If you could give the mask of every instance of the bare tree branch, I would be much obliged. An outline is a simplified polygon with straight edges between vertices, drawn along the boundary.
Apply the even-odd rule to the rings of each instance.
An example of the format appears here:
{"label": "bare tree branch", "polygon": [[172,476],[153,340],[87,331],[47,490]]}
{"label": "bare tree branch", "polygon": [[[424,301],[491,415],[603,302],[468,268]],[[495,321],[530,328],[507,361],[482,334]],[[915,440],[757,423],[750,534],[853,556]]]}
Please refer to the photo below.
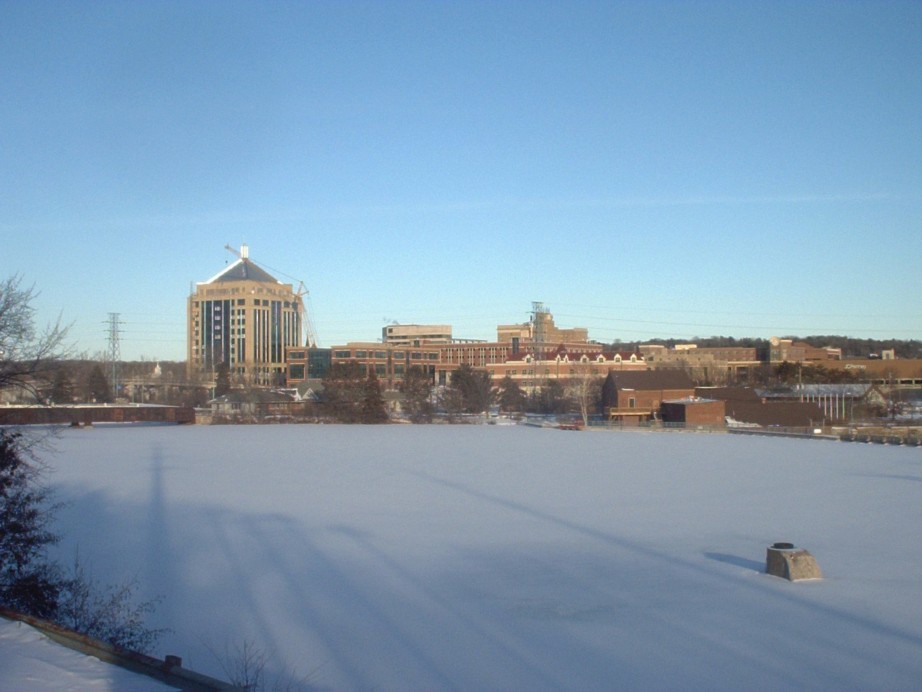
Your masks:
{"label": "bare tree branch", "polygon": [[38,398],[38,378],[49,377],[55,363],[66,357],[69,350],[65,344],[69,327],[61,324],[60,319],[37,331],[35,324],[35,309],[32,304],[37,295],[33,287],[23,288],[21,276],[15,275],[0,282],[0,389],[13,388]]}

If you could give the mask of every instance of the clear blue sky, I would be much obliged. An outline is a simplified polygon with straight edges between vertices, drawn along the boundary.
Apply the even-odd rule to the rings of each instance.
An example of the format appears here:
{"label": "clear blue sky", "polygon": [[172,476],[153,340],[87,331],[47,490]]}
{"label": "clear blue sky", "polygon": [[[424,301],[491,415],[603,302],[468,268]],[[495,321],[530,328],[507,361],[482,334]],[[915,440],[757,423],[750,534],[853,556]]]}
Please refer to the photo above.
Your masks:
{"label": "clear blue sky", "polygon": [[80,351],[105,350],[107,313],[120,312],[122,358],[185,359],[185,300],[193,282],[205,281],[235,259],[223,246],[249,244],[251,258],[286,281],[303,280],[311,295],[314,323],[321,345],[376,339],[387,321],[451,323],[457,337],[494,339],[496,324],[526,321],[533,300],[545,301],[561,327],[586,326],[598,341],[719,335],[844,334],[861,337],[922,338],[922,2],[53,2],[4,0],[0,7],[0,275],[20,274],[42,294],[36,303],[40,323],[63,317]]}

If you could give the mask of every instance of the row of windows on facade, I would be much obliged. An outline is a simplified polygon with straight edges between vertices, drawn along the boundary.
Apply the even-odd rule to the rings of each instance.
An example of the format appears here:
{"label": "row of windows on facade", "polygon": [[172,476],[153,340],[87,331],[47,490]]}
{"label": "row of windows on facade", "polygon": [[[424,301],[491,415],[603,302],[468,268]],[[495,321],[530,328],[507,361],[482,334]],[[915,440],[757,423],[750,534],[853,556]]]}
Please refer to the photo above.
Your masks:
{"label": "row of windows on facade", "polygon": [[[385,351],[375,351],[371,352],[360,350],[354,351],[338,350],[333,353],[334,358],[339,359],[362,359],[385,360],[389,360],[389,353]],[[411,352],[409,358],[412,360],[438,360],[439,354],[436,352]],[[393,360],[406,360],[406,352],[400,351],[395,351],[390,354]],[[303,352],[289,352],[289,357],[293,359],[304,359]],[[297,353],[301,355],[294,355]]]}
{"label": "row of windows on facade", "polygon": [[[238,295],[242,293],[277,296],[291,296],[293,291],[282,288],[268,288],[263,286],[253,287],[249,287],[235,286],[231,287],[221,286],[222,287],[205,288],[199,287],[195,296],[197,298],[203,296],[219,296]],[[296,303],[298,301],[291,301]]]}
{"label": "row of windows on facade", "polygon": [[[389,354],[385,351],[375,351],[371,352],[362,350],[351,351],[347,350],[336,350],[333,354],[336,359],[359,359],[388,360]],[[410,360],[439,360],[439,352],[410,352]],[[577,361],[584,364],[602,364],[606,362],[605,356],[599,355],[593,360],[584,354]],[[289,358],[293,360],[303,360],[307,355],[302,351],[289,352]],[[577,362],[576,360],[572,361],[567,355],[557,355],[554,360],[563,363]],[[402,351],[394,351],[391,355],[394,360],[404,360],[406,354]],[[485,361],[485,353],[472,352],[469,356]],[[443,350],[446,362],[452,363],[451,353]],[[522,360],[527,363],[535,361],[531,355],[526,355]],[[612,360],[616,363],[623,362],[619,353]],[[496,363],[495,354],[490,353],[489,362]],[[638,362],[636,356],[632,355],[628,360],[632,362]]]}
{"label": "row of windows on facade", "polygon": [[[306,366],[302,363],[289,363],[287,369],[289,378],[293,380],[303,380],[306,375]],[[387,366],[383,364],[376,364],[372,366],[365,366],[368,372],[374,370],[376,376],[384,377],[388,375]],[[391,374],[395,376],[403,376],[406,374],[405,365],[394,365],[393,370]]]}
{"label": "row of windows on facade", "polygon": [[[253,298],[249,304],[255,306],[270,306],[270,299]],[[299,308],[301,304],[291,301],[271,301],[272,303],[280,304],[285,308]],[[247,301],[243,298],[239,298],[232,301],[235,306],[247,306]],[[221,301],[207,301],[210,302],[223,302]]]}
{"label": "row of windows on facade", "polygon": [[[231,326],[239,326],[243,327],[247,323],[245,318],[242,314],[240,317],[235,316],[230,319]],[[220,326],[222,322],[222,318],[218,315],[212,320],[213,326]],[[200,321],[197,319],[192,321],[195,333],[198,333],[200,328]]]}
{"label": "row of windows on facade", "polygon": [[[376,376],[383,377],[390,375],[401,377],[406,374],[406,365],[394,365],[392,372],[389,373],[386,364],[375,364],[366,366],[368,372],[374,371]],[[295,380],[304,379],[306,374],[306,366],[301,363],[293,364],[288,364],[288,374],[291,379]],[[523,377],[536,377],[538,374],[535,369],[513,369],[505,371],[503,374],[515,378],[520,376]],[[545,368],[543,372],[543,377],[550,377],[552,373],[550,368]],[[567,374],[572,375],[576,375],[578,371],[574,368],[569,368]],[[498,374],[493,370],[489,368],[488,373],[492,376]],[[445,372],[439,373],[444,381],[445,376]],[[558,376],[562,373],[557,372]]]}
{"label": "row of windows on facade", "polygon": [[441,334],[408,334],[406,335],[402,334],[396,335],[389,331],[387,336],[390,340],[439,340],[450,339],[451,335]]}
{"label": "row of windows on facade", "polygon": [[[507,374],[512,377],[516,377],[520,374],[524,376],[536,376],[536,369],[522,369],[520,373],[519,373],[518,369],[509,369],[502,372],[502,374]],[[568,368],[567,374],[573,375],[577,374],[577,368]],[[551,375],[552,371],[550,368],[545,368],[542,375],[547,376]],[[487,372],[492,376],[497,374],[494,369],[488,369]],[[594,365],[596,364],[589,364],[593,371],[595,370]],[[557,375],[561,374],[559,370],[555,372]]]}

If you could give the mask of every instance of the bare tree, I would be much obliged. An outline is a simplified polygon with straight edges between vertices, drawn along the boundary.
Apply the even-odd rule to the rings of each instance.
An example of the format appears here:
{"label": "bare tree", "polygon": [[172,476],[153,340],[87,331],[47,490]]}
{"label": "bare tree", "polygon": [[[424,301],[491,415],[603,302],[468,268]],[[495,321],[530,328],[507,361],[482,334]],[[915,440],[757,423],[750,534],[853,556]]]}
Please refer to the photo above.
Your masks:
{"label": "bare tree", "polygon": [[169,630],[149,628],[144,623],[146,616],[152,614],[161,599],[157,598],[138,603],[134,598],[139,585],[136,579],[117,585],[101,585],[87,573],[78,555],[75,556],[72,572],[60,582],[60,590],[55,621],[72,630],[126,649],[142,652],[151,651],[161,636]]}
{"label": "bare tree", "polygon": [[273,674],[268,668],[272,658],[269,652],[257,645],[255,641],[247,639],[232,646],[225,645],[223,655],[203,640],[204,645],[220,665],[227,680],[235,687],[252,692],[295,692],[314,688],[309,682],[310,674],[299,678],[292,669]]}
{"label": "bare tree", "polygon": [[35,309],[32,304],[37,295],[33,287],[24,288],[19,274],[0,282],[0,389],[13,388],[34,398],[40,398],[37,384],[40,377],[50,377],[56,363],[65,357],[67,349],[65,345],[68,329],[58,321],[38,330],[35,325]]}
{"label": "bare tree", "polygon": [[574,399],[578,405],[584,426],[588,426],[588,422],[590,410],[597,409],[600,396],[602,380],[593,370],[591,365],[582,365],[576,375],[571,381],[571,391]]}

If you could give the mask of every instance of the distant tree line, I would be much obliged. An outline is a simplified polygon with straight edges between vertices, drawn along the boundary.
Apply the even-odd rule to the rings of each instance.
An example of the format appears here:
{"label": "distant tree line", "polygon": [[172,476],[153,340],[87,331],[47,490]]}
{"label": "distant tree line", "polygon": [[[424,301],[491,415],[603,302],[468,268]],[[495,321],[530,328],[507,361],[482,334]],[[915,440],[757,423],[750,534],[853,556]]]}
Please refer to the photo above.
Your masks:
{"label": "distant tree line", "polygon": [[[880,355],[882,351],[892,349],[898,358],[922,358],[922,340],[881,339],[864,339],[835,335],[815,335],[806,337],[790,336],[780,337],[803,342],[818,348],[827,347],[840,348],[844,358],[867,358]],[[670,348],[683,344],[694,344],[702,348],[748,347],[757,349],[760,354],[766,354],[769,347],[769,339],[743,337],[739,338],[718,336],[688,338],[686,339],[669,338],[640,341],[614,341],[605,348],[614,351],[625,351],[636,352],[642,344],[660,345]]]}
{"label": "distant tree line", "polygon": [[[510,414],[578,414],[586,418],[600,409],[602,378],[597,376],[577,376],[566,383],[553,379],[540,382],[526,390],[516,381],[507,376],[495,386],[490,373],[464,364],[451,373],[448,384],[436,387],[431,372],[420,366],[409,367],[400,386],[400,407],[403,417],[414,423],[430,423],[438,417],[453,422],[461,420],[466,415],[485,414],[493,409]],[[373,373],[355,361],[334,364],[323,379],[323,389],[320,406],[321,416],[341,423],[380,423],[390,420],[379,382]]]}

